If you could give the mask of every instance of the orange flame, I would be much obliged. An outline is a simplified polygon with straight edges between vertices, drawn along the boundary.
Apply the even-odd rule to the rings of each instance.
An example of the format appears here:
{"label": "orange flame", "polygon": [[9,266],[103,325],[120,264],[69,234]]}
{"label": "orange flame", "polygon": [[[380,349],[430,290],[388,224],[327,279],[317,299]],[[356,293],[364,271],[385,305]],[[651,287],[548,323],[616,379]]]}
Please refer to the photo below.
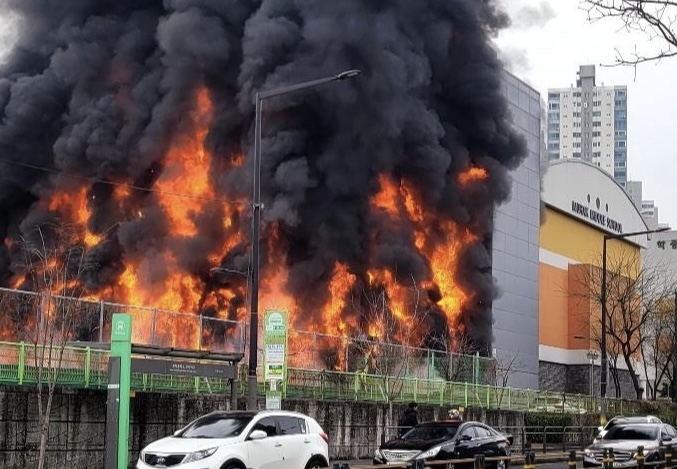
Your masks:
{"label": "orange flame", "polygon": [[486,169],[479,167],[471,167],[458,175],[458,180],[462,185],[466,185],[471,182],[481,180],[485,180],[488,176]]}

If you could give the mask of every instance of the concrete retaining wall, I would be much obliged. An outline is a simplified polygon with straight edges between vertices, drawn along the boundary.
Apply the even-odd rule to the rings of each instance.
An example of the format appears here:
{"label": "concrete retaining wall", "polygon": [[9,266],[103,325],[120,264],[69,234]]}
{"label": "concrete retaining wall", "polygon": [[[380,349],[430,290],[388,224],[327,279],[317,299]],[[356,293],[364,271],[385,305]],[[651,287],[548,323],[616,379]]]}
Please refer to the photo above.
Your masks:
{"label": "concrete retaining wall", "polygon": [[[82,391],[74,392],[58,391],[55,395],[48,452],[49,461],[46,467],[53,468],[101,469],[103,464],[105,433],[106,393],[101,391]],[[391,433],[388,406],[369,403],[345,402],[289,401],[282,403],[285,409],[303,412],[316,418],[330,436],[330,456],[334,459],[354,459],[372,456],[384,431]],[[194,418],[214,410],[228,408],[227,396],[207,396],[145,393],[134,396],[132,405],[130,445],[132,452],[130,461],[135,462],[140,449],[150,442],[170,434]],[[36,389],[4,387],[0,392],[0,469],[22,469],[35,467],[39,438]],[[515,428],[523,426],[524,416],[520,412],[470,410],[467,418],[481,420],[500,428]],[[421,405],[419,409],[420,420],[432,420],[445,415],[447,408]],[[395,423],[402,408],[394,405],[392,412]],[[518,433],[514,444],[520,444]]]}

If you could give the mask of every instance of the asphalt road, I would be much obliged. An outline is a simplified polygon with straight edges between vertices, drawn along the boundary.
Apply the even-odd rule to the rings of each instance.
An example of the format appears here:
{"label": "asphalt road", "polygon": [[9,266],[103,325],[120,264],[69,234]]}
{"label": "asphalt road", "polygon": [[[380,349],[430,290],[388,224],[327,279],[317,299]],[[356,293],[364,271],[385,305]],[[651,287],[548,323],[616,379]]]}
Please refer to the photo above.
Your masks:
{"label": "asphalt road", "polygon": [[[330,468],[333,468],[333,463],[348,463],[352,469],[354,466],[372,466],[372,460],[352,460],[350,461],[332,461],[330,464]],[[567,462],[557,462],[551,463],[536,464],[536,469],[567,469]],[[522,464],[514,463],[510,466],[516,469],[522,467]],[[578,469],[581,469],[583,466],[581,461],[578,461],[577,466]]]}

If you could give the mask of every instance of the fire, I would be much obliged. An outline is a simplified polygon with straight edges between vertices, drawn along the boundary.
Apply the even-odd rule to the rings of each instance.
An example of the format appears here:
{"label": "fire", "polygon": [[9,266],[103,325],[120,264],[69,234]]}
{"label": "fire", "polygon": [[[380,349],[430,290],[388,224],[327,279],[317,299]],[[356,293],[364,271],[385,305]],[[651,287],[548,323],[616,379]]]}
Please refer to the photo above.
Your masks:
{"label": "fire", "polygon": [[463,185],[467,185],[471,182],[476,181],[485,180],[488,176],[486,169],[479,167],[470,167],[465,171],[459,174],[458,178],[459,182]]}
{"label": "fire", "polygon": [[65,219],[67,223],[80,227],[82,231],[81,235],[83,243],[89,248],[98,245],[101,241],[102,237],[90,231],[88,227],[89,222],[92,215],[89,205],[91,200],[87,195],[87,187],[83,186],[74,192],[55,192],[47,202],[47,207],[50,211],[59,213]]}
{"label": "fire", "polygon": [[[350,273],[346,264],[336,262],[328,288],[331,297],[322,312],[326,332],[332,335],[345,336],[355,330],[356,325],[355,321],[347,322],[344,310],[347,305],[347,300],[357,278],[354,274]],[[348,321],[354,317],[348,316]]]}
{"label": "fire", "polygon": [[[370,231],[364,236],[365,256],[355,265],[345,261],[330,260],[319,273],[326,291],[318,292],[318,308],[312,312],[288,291],[290,250],[282,226],[264,221],[261,234],[262,248],[259,314],[270,308],[289,310],[292,328],[303,328],[317,334],[312,338],[298,338],[298,345],[310,350],[315,346],[333,350],[334,368],[347,369],[350,354],[346,339],[336,343],[316,337],[323,334],[334,336],[369,336],[382,342],[393,341],[417,345],[433,325],[424,318],[432,311],[445,317],[448,328],[458,327],[460,313],[475,300],[473,292],[465,290],[458,281],[460,256],[470,246],[482,240],[471,228],[459,226],[446,215],[426,206],[420,189],[411,180],[384,172],[376,177],[376,189],[369,199],[369,213],[374,223],[366,226]],[[146,308],[134,309],[136,329],[147,342],[151,336],[174,346],[201,347],[200,322],[176,317],[171,324],[157,321],[154,310],[189,312],[244,321],[248,320],[247,299],[251,268],[238,270],[224,267],[221,277],[211,276],[212,269],[228,265],[234,254],[241,261],[251,248],[247,230],[251,206],[247,196],[223,198],[220,194],[220,175],[243,168],[246,154],[239,149],[225,154],[210,151],[206,143],[214,112],[212,97],[206,87],[200,87],[195,94],[193,108],[183,117],[179,131],[169,139],[157,176],[148,191],[137,191],[133,181],[116,181],[110,195],[113,205],[129,220],[151,216],[154,203],[164,215],[166,238],[160,239],[150,253],[124,253],[116,280],[84,296],[93,300],[102,299]],[[41,204],[77,227],[78,243],[89,250],[114,237],[94,230],[92,187],[80,184],[75,190],[56,191]],[[383,233],[398,239],[414,256],[419,272],[402,272],[399,265],[385,265],[370,244],[380,240]],[[488,179],[487,169],[471,166],[454,177],[462,188]],[[206,229],[218,240],[202,252],[190,242],[200,239]],[[16,288],[25,282],[19,272],[11,282]],[[195,248],[194,258],[186,261],[186,252]],[[66,280],[65,288],[77,287],[72,280]]]}
{"label": "fire", "polygon": [[212,111],[212,103],[206,88],[201,88],[197,94],[196,107],[190,118],[196,128],[190,133],[181,133],[167,154],[162,174],[155,185],[158,191],[159,202],[166,214],[174,234],[186,237],[193,237],[198,233],[193,218],[200,213],[206,199],[214,199],[214,193],[210,179],[212,159],[204,144]]}

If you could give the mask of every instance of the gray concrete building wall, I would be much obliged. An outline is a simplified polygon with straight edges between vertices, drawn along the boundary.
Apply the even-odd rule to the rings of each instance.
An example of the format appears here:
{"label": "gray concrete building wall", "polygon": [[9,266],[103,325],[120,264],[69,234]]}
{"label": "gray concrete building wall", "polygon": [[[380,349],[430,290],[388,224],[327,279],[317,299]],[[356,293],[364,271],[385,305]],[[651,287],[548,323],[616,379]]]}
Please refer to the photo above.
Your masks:
{"label": "gray concrete building wall", "polygon": [[493,261],[493,273],[502,295],[493,303],[494,331],[493,353],[504,373],[509,365],[508,385],[512,387],[538,389],[538,291],[540,204],[541,106],[539,93],[512,75],[506,72],[504,79],[504,90],[510,106],[513,124],[528,141],[528,156],[521,166],[512,172],[512,190],[510,200],[496,209],[492,251]]}

